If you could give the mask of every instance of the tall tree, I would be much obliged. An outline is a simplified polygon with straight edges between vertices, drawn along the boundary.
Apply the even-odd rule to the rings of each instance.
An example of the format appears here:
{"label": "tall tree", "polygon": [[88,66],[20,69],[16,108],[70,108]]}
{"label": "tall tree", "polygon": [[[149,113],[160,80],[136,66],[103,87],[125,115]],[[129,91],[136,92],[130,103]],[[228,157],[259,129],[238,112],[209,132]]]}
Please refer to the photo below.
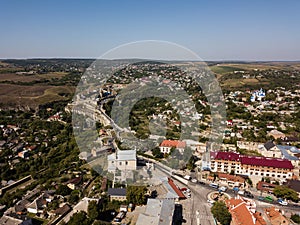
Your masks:
{"label": "tall tree", "polygon": [[91,201],[90,203],[89,201],[88,210],[88,215],[90,219],[94,220],[98,218],[99,216],[99,210],[98,205],[96,201]]}
{"label": "tall tree", "polygon": [[211,209],[211,211],[213,215],[217,220],[219,222],[223,225],[230,225],[231,219],[232,219],[231,215],[224,202],[216,201],[218,202],[215,202]]}

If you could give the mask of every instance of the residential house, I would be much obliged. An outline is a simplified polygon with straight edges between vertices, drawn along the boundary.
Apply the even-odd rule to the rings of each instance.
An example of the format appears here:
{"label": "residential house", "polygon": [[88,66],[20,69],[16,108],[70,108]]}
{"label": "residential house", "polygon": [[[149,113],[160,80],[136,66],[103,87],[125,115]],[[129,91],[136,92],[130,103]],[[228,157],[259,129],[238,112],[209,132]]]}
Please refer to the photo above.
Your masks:
{"label": "residential house", "polygon": [[165,154],[169,154],[170,153],[172,148],[178,149],[180,153],[184,153],[183,152],[186,146],[186,142],[182,141],[174,140],[164,140],[160,145],[159,147],[161,152]]}
{"label": "residential house", "polygon": [[277,186],[275,184],[267,183],[269,182],[259,181],[256,186],[257,190],[262,191],[260,192],[264,192],[273,193],[273,189]]}
{"label": "residential house", "polygon": [[275,139],[283,139],[287,136],[285,134],[275,129],[273,130],[272,130],[266,135],[272,137]]}
{"label": "residential house", "polygon": [[285,185],[291,189],[292,189],[298,193],[299,199],[300,197],[300,180],[289,180],[285,183],[283,184]]}
{"label": "residential house", "polygon": [[21,215],[22,214],[26,214],[27,208],[26,210],[26,206],[27,206],[31,203],[28,200],[24,199],[22,200],[21,200],[17,203],[15,204],[14,209],[16,213]]}
{"label": "residential house", "polygon": [[68,181],[67,184],[67,185],[70,189],[75,190],[76,188],[77,187],[81,184],[82,180],[82,176],[78,176],[80,177],[77,177]]}
{"label": "residential house", "polygon": [[108,195],[110,196],[110,200],[125,201],[126,199],[126,189],[122,188],[108,188]]}
{"label": "residential house", "polygon": [[106,145],[104,146],[100,147],[102,148],[93,148],[91,152],[91,153],[93,157],[97,157],[102,156],[109,152],[112,152],[113,150],[113,149],[111,145]]}
{"label": "residential house", "polygon": [[67,204],[63,205],[65,206],[60,207],[54,211],[54,214],[57,216],[63,216],[70,212],[71,211],[71,207]]}
{"label": "residential house", "polygon": [[261,214],[256,212],[256,206],[255,201],[251,200],[247,200],[239,196],[235,197],[237,198],[232,198],[225,201],[227,207],[232,217],[231,225],[266,225],[266,221],[262,218]]}
{"label": "residential house", "polygon": [[266,142],[263,146],[264,147],[259,148],[259,151],[257,151],[263,155],[263,156],[268,157],[277,158],[281,158],[282,156],[282,154],[280,150],[272,141],[270,141]]}
{"label": "residential house", "polygon": [[92,158],[92,154],[89,152],[80,152],[79,155],[79,159],[83,160],[88,161]]}
{"label": "residential house", "polygon": [[240,149],[244,149],[252,151],[256,151],[263,146],[263,144],[258,142],[253,142],[241,141],[237,141],[237,147]]}
{"label": "residential house", "polygon": [[271,208],[267,208],[264,210],[266,215],[267,215],[267,217],[270,221],[272,225],[276,225],[289,224],[289,220],[285,217],[284,217],[279,209],[274,207],[269,207]]}
{"label": "residential house", "polygon": [[36,198],[33,202],[26,206],[28,212],[31,213],[37,214],[39,213],[43,213],[44,210],[47,206],[47,201],[40,196],[41,197]]}
{"label": "residential house", "polygon": [[238,186],[236,187],[241,187],[243,188],[245,184],[245,178],[242,177],[238,175],[232,175],[224,173],[218,173],[218,177],[221,183],[224,183],[231,187]]}

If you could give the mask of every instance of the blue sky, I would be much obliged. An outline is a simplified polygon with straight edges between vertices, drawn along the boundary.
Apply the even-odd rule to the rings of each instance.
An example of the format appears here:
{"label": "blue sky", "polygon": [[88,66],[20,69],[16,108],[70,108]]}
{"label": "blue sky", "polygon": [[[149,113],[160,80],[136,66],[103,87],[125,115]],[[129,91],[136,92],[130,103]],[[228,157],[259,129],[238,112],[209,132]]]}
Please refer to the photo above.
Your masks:
{"label": "blue sky", "polygon": [[143,40],[161,40],[173,42],[184,46],[192,50],[205,60],[300,60],[300,1],[296,0],[278,1],[274,0],[258,1],[200,1],[148,1],[144,0],[130,1],[73,1],[69,0],[61,1],[56,0],[46,1],[1,0],[0,5],[0,58],[64,57],[97,57],[114,47],[129,42]]}

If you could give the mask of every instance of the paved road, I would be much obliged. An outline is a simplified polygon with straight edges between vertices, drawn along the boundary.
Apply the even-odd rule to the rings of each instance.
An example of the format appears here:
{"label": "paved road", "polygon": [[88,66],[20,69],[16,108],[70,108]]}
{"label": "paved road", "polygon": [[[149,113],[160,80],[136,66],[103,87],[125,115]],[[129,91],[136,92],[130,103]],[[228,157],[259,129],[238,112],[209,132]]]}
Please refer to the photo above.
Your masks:
{"label": "paved road", "polygon": [[[214,222],[213,217],[210,211],[210,207],[208,203],[207,202],[207,195],[213,190],[208,188],[204,186],[196,184],[191,184],[187,185],[183,184],[178,181],[174,180],[175,183],[180,187],[188,187],[191,191],[191,195],[192,197],[187,199],[187,200],[182,201],[182,205],[183,205],[185,209],[183,213],[184,218],[187,222],[187,224],[194,225],[214,225]],[[156,165],[156,169],[162,172],[166,175],[170,176],[170,172],[158,165]]]}

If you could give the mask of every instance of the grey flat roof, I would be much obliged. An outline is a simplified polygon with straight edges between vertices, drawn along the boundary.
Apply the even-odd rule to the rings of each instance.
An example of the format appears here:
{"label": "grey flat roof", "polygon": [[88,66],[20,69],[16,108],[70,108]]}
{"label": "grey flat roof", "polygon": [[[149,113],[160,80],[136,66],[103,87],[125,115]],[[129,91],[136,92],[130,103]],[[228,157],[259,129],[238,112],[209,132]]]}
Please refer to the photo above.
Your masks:
{"label": "grey flat roof", "polygon": [[108,188],[108,194],[112,196],[126,196],[126,189],[124,188]]}
{"label": "grey flat roof", "polygon": [[140,214],[137,221],[136,225],[171,225],[175,207],[175,201],[172,199],[148,199],[146,208],[145,212]]}

